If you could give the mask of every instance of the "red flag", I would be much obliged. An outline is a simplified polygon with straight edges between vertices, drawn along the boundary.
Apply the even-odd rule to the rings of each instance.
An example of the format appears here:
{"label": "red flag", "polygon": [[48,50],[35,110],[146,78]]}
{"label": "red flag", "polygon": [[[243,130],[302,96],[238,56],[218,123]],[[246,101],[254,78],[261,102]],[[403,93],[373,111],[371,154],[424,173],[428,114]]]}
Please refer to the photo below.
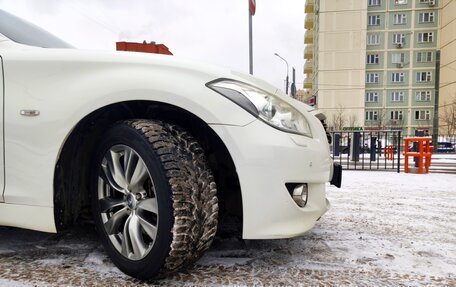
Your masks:
{"label": "red flag", "polygon": [[252,16],[255,15],[256,9],[256,1],[254,0],[249,0],[249,6],[250,12]]}

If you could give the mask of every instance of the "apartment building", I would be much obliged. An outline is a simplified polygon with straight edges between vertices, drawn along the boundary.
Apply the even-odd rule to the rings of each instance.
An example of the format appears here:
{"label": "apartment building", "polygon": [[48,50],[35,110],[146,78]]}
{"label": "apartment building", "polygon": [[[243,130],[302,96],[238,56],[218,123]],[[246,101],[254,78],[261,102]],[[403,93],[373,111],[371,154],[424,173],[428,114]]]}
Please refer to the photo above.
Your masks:
{"label": "apartment building", "polygon": [[[456,134],[456,121],[454,117],[453,111],[456,111],[456,0],[441,0],[440,6],[441,10],[440,15],[440,39],[441,61],[439,109],[440,118],[439,129],[439,134],[446,135],[451,135]],[[451,117],[453,113],[453,119]]]}
{"label": "apartment building", "polygon": [[431,133],[434,109],[436,52],[439,48],[439,12],[438,0],[314,0],[307,0],[305,7],[306,18],[305,25],[306,62],[304,72],[307,76],[304,88],[311,89],[317,100],[317,108],[327,114],[329,124],[336,129],[343,127],[362,127],[367,130],[389,129],[400,130],[409,135],[414,134],[416,129]]}

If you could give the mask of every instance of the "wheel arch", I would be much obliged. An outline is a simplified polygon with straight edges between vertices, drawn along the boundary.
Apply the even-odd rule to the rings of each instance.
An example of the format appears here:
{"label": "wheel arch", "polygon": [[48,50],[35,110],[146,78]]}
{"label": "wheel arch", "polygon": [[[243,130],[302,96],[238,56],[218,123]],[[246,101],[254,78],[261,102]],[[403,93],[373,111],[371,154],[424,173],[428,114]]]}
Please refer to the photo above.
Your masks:
{"label": "wheel arch", "polygon": [[54,170],[54,191],[53,195],[55,224],[58,231],[62,230],[72,225],[78,217],[90,215],[89,181],[91,168],[90,164],[97,143],[107,128],[118,121],[135,118],[152,119],[158,119],[175,123],[181,126],[193,135],[201,145],[205,151],[210,167],[213,171],[218,188],[218,195],[222,211],[224,210],[241,217],[243,212],[242,205],[242,198],[239,181],[235,165],[230,153],[222,140],[207,123],[190,112],[179,107],[161,102],[149,101],[127,101],[107,105],[92,112],[78,122],[66,139],[60,151]]}

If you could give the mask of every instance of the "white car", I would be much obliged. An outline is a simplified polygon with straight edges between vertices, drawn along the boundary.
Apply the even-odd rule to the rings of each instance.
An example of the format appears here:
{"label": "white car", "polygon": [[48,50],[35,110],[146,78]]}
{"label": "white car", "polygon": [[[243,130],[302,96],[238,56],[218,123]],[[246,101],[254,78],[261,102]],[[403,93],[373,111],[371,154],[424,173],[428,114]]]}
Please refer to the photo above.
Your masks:
{"label": "white car", "polygon": [[266,239],[295,237],[307,232],[330,207],[324,192],[327,181],[340,186],[342,170],[330,158],[327,135],[322,124],[324,117],[310,107],[283,94],[273,87],[249,75],[180,60],[175,57],[141,53],[80,51],[26,21],[0,10],[1,101],[0,182],[4,190],[0,197],[0,225],[11,226],[47,232],[57,232],[70,226],[82,215],[91,214],[107,252],[117,266],[127,274],[140,279],[157,278],[194,263],[210,245],[218,229],[229,216],[239,219],[243,239]]}

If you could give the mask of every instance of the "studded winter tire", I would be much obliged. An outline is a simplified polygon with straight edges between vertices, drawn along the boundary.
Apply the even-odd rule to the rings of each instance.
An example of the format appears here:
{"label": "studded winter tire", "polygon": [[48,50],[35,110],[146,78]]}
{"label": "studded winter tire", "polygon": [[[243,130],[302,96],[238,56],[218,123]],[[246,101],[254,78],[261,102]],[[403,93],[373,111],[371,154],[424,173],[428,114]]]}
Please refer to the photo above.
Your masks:
{"label": "studded winter tire", "polygon": [[154,120],[131,120],[118,123],[106,131],[96,154],[92,183],[92,204],[95,222],[105,249],[117,267],[127,274],[142,280],[160,277],[188,266],[195,262],[210,245],[217,229],[218,206],[215,183],[201,147],[189,133],[176,125]]}

